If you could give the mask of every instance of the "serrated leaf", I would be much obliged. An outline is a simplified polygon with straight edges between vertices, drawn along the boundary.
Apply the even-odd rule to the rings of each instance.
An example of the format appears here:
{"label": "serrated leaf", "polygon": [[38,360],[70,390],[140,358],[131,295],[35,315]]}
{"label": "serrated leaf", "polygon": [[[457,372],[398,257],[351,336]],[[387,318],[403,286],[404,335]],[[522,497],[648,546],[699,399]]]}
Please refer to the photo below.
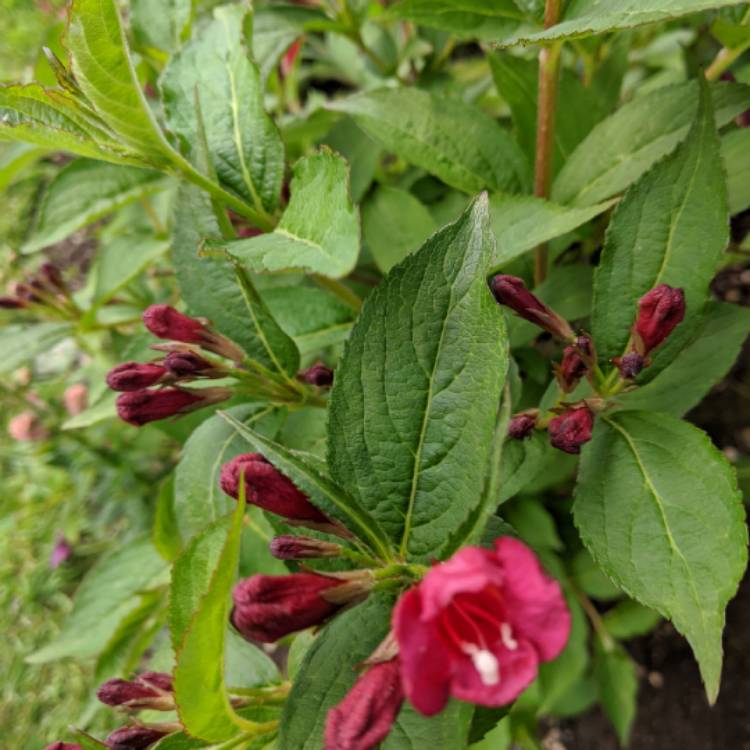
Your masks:
{"label": "serrated leaf", "polygon": [[458,99],[433,94],[413,87],[377,90],[334,101],[328,105],[329,109],[348,113],[369,134],[398,156],[438,177],[451,186],[471,194],[486,189],[508,192],[521,192],[530,184],[530,168],[520,148],[493,118],[475,106]]}
{"label": "serrated leaf", "polygon": [[649,368],[649,377],[656,375],[688,341],[706,303],[708,286],[715,272],[728,240],[728,216],[725,181],[710,100],[705,85],[693,127],[684,143],[631,187],[616,210],[608,229],[600,262],[595,274],[592,319],[592,332],[602,362],[624,353],[636,314],[638,299],[660,283],[684,289],[686,303],[685,319],[654,356],[654,362]]}
{"label": "serrated leaf", "polygon": [[212,243],[211,247],[224,249],[234,258],[248,268],[256,272],[300,269],[334,278],[346,276],[355,266],[359,252],[359,217],[349,195],[348,168],[345,161],[326,147],[314,155],[300,159],[294,166],[290,202],[275,230],[252,238],[224,243]]}
{"label": "serrated leaf", "polygon": [[567,6],[561,22],[547,30],[531,34],[524,32],[502,42],[503,46],[538,43],[552,40],[577,38],[669,20],[693,13],[739,4],[740,0],[573,0]]}
{"label": "serrated leaf", "polygon": [[164,178],[160,173],[128,166],[118,166],[81,158],[69,164],[57,174],[48,187],[41,204],[39,217],[31,237],[21,249],[26,253],[31,253],[64,239],[75,231],[162,187]]}
{"label": "serrated leaf", "polygon": [[224,681],[224,664],[229,594],[236,577],[239,549],[245,506],[239,503],[230,515],[216,522],[193,540],[174,564],[170,600],[170,630],[176,658],[174,673],[174,694],[181,723],[192,736],[211,742],[226,741],[248,725],[232,709]]}
{"label": "serrated leaf", "polygon": [[[597,125],[579,145],[561,170],[553,185],[551,199],[559,203],[582,206],[595,204],[621,192],[634,182],[658,160],[672,151],[686,136],[698,109],[698,81],[691,81],[661,88],[650,93],[637,97]],[[750,107],[750,86],[722,82],[710,84],[716,123],[719,128]]]}
{"label": "serrated leaf", "polygon": [[605,712],[614,726],[622,747],[627,746],[636,711],[636,702],[638,686],[635,664],[624,649],[617,644],[603,644],[600,638],[595,638],[593,671],[601,702]]}
{"label": "serrated leaf", "polygon": [[711,703],[718,693],[722,656],[721,640],[725,606],[735,592],[747,562],[747,536],[742,505],[733,471],[724,457],[697,428],[663,413],[625,412],[598,419],[592,441],[584,447],[574,505],[574,517],[585,545],[608,576],[633,598],[667,616],[691,644]]}
{"label": "serrated leaf", "polygon": [[483,479],[507,364],[507,341],[500,311],[489,292],[484,277],[494,251],[486,196],[481,197],[456,221],[431,237],[423,247],[396,267],[367,300],[351,334],[337,371],[329,407],[329,460],[332,476],[378,520],[402,555],[418,559],[438,558],[450,532],[461,526],[482,499]]}
{"label": "serrated leaf", "polygon": [[170,60],[161,78],[161,86],[168,126],[179,138],[182,150],[194,164],[197,160],[200,128],[197,106],[200,107],[211,164],[221,183],[243,197],[260,213],[271,213],[278,207],[284,168],[284,150],[278,130],[264,109],[263,92],[259,69],[249,58],[244,42],[243,28],[248,11],[248,6],[237,4],[214,8],[212,20]]}
{"label": "serrated leaf", "polygon": [[730,214],[734,215],[750,208],[750,129],[742,128],[731,132],[722,138],[721,147],[721,153],[727,176],[727,190]]}

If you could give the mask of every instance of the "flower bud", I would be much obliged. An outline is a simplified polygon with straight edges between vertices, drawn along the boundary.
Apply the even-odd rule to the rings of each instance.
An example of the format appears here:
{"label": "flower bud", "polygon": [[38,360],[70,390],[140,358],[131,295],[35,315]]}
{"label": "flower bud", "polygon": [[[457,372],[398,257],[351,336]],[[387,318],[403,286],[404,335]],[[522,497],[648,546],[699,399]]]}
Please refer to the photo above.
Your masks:
{"label": "flower bud", "polygon": [[65,743],[61,741],[56,741],[44,748],[44,750],[82,750],[81,746],[77,744],[71,743]]}
{"label": "flower bud", "polygon": [[283,535],[272,538],[270,545],[270,551],[273,557],[283,560],[292,560],[336,557],[341,554],[342,547],[337,544],[305,536]]}
{"label": "flower bud", "polygon": [[530,410],[530,411],[518,413],[512,417],[508,429],[508,437],[512,439],[519,440],[525,439],[531,435],[535,427],[538,414],[538,410]]}
{"label": "flower bud", "polygon": [[102,684],[97,692],[98,699],[106,705],[134,709],[146,709],[164,711],[173,710],[175,706],[172,694],[172,679],[170,675],[159,673],[144,673],[134,680],[112,679]]}
{"label": "flower bud", "polygon": [[58,536],[58,537],[49,559],[49,567],[54,570],[67,561],[71,557],[73,550],[71,546],[63,536]]}
{"label": "flower bud", "polygon": [[193,390],[178,388],[166,388],[158,390],[143,390],[121,394],[116,401],[116,407],[119,418],[135,426],[141,426],[147,423],[190,412],[218,402],[224,401],[232,396],[232,390],[225,388],[208,388],[197,390]]}
{"label": "flower bud", "polygon": [[8,424],[8,434],[15,440],[21,442],[35,442],[44,440],[49,437],[49,431],[40,419],[37,414],[32,411],[25,411],[11,418]]}
{"label": "flower bud", "polygon": [[372,667],[360,676],[341,703],[328,712],[325,731],[325,750],[370,750],[378,745],[388,734],[401,708],[404,698],[398,657]]}
{"label": "flower bud", "polygon": [[0,296],[0,309],[6,309],[10,310],[19,309],[26,307],[26,303],[22,300],[18,298],[9,296]]}
{"label": "flower bud", "polygon": [[214,366],[215,365],[197,353],[192,351],[172,351],[164,358],[164,365],[170,373],[177,378],[217,377],[221,377],[225,375],[225,371]]}
{"label": "flower bud", "polygon": [[150,727],[134,725],[120,728],[109,735],[105,742],[106,746],[112,750],[144,750],[154,744],[163,737],[171,732],[165,731],[154,727]]}
{"label": "flower bud", "polygon": [[552,446],[566,453],[575,454],[580,453],[580,446],[591,439],[594,419],[594,413],[585,405],[572,408],[568,410],[551,420],[548,427],[550,442]]}
{"label": "flower bud", "polygon": [[578,336],[575,344],[564,347],[562,360],[557,369],[557,379],[561,389],[566,393],[572,392],[582,378],[586,375],[589,365],[593,358],[593,347],[589,336]]}
{"label": "flower bud", "polygon": [[638,316],[633,328],[634,350],[639,354],[645,356],[661,344],[684,318],[685,312],[685,299],[683,290],[679,288],[673,288],[665,284],[659,284],[640,299]]}
{"label": "flower bud", "polygon": [[318,528],[314,524],[332,525],[331,521],[309,501],[306,495],[259,453],[240,454],[222,466],[220,477],[220,486],[225,493],[238,500],[240,491],[240,479],[244,476],[246,502],[298,523],[306,522],[313,528]]}
{"label": "flower bud", "polygon": [[318,363],[309,368],[298,373],[298,379],[305,383],[319,387],[330,387],[333,383],[334,374],[333,370],[320,363]]}
{"label": "flower bud", "polygon": [[74,416],[81,413],[87,408],[88,402],[88,387],[83,383],[76,383],[66,388],[63,394],[63,403],[66,410],[69,415]]}
{"label": "flower bud", "polygon": [[63,279],[60,269],[52,263],[46,262],[40,266],[38,273],[39,280],[52,291],[67,294],[67,288]]}
{"label": "flower bud", "polygon": [[[256,575],[239,582],[233,592],[234,607],[231,622],[246,639],[268,643],[273,642],[289,634],[321,623],[335,613],[346,603],[362,597],[371,586],[371,579],[361,576],[361,582],[346,581],[313,573],[298,573],[278,576]],[[330,593],[337,588],[342,590],[342,597]]]}
{"label": "flower bud", "polygon": [[621,376],[625,379],[634,379],[643,369],[647,365],[647,360],[641,355],[636,352],[630,352],[619,358],[615,358],[613,361],[619,368]]}
{"label": "flower bud", "polygon": [[490,285],[494,296],[498,303],[509,307],[521,317],[542,328],[558,338],[564,340],[573,340],[575,336],[568,322],[546,305],[527,289],[522,279],[513,276],[500,274],[493,278]]}
{"label": "flower bud", "polygon": [[163,365],[152,363],[140,363],[131,361],[115,366],[106,376],[107,385],[114,391],[138,391],[168,380],[168,370]]}

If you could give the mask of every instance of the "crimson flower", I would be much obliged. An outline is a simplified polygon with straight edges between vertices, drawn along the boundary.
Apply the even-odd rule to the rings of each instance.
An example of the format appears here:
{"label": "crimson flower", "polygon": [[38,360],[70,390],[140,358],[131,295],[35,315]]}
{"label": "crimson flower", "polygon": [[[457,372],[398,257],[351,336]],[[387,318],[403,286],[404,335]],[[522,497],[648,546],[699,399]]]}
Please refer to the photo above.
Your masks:
{"label": "crimson flower", "polygon": [[510,537],[503,537],[495,541],[494,550],[472,547],[462,549],[446,562],[433,567],[420,583],[402,596],[394,610],[393,627],[398,644],[404,690],[410,701],[419,712],[428,716],[441,712],[450,697],[486,706],[501,706],[512,702],[536,677],[539,663],[552,660],[561,653],[569,637],[571,621],[559,584],[544,574],[536,557],[526,545]]}
{"label": "crimson flower", "polygon": [[594,420],[594,413],[585,405],[571,408],[551,420],[548,426],[548,433],[552,446],[564,452],[571,454],[580,454],[581,445],[591,440]]}

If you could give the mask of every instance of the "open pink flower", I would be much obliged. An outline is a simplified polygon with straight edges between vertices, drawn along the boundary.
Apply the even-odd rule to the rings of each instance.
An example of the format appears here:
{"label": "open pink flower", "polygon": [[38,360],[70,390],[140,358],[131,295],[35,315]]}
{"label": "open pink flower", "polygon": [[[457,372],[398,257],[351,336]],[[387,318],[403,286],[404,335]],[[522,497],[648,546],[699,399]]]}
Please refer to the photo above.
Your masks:
{"label": "open pink flower", "polygon": [[394,631],[398,641],[404,690],[409,700],[420,713],[430,716],[440,712],[451,695],[458,699],[486,706],[500,706],[512,702],[536,677],[539,663],[555,659],[565,647],[570,631],[570,615],[558,583],[545,575],[536,557],[526,545],[510,537],[496,539],[494,551],[475,547],[464,547],[448,561],[432,568],[420,583],[402,596],[394,612]]}

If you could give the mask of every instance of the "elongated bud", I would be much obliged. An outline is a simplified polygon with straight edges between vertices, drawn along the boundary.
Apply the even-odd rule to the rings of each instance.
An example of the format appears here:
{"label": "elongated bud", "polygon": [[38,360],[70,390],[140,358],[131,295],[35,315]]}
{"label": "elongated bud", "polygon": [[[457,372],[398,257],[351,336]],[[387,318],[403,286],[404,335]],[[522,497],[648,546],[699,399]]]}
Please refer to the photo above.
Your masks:
{"label": "elongated bud", "polygon": [[246,639],[268,643],[273,642],[291,633],[320,624],[334,614],[347,603],[363,598],[372,586],[372,577],[364,571],[358,578],[347,580],[310,573],[300,573],[278,576],[256,575],[239,582],[233,592],[234,607],[231,622]]}
{"label": "elongated bud", "polygon": [[144,390],[121,394],[116,401],[116,405],[118,416],[125,421],[135,426],[141,426],[147,423],[190,412],[227,399],[231,397],[233,393],[232,389],[222,388],[208,388],[197,390],[177,388],[165,388],[160,390]]}
{"label": "elongated bud", "polygon": [[646,366],[648,361],[641,355],[636,352],[630,352],[620,358],[615,358],[613,361],[619,369],[621,376],[625,379],[634,379]]}
{"label": "elongated bud", "polygon": [[56,741],[49,745],[44,748],[44,750],[82,750],[81,746],[77,744],[73,743],[67,743],[60,741]]}
{"label": "elongated bud", "polygon": [[539,411],[535,409],[513,415],[508,428],[508,437],[512,439],[521,440],[527,438],[532,434],[535,427]]}
{"label": "elongated bud", "polygon": [[319,387],[330,387],[333,383],[334,374],[333,370],[320,363],[298,373],[298,379],[305,383]]}
{"label": "elongated bud", "polygon": [[387,736],[402,706],[404,698],[398,657],[393,659],[373,666],[360,676],[341,703],[329,711],[325,731],[325,750],[372,750]]}
{"label": "elongated bud", "polygon": [[341,554],[342,547],[337,544],[305,536],[283,535],[272,538],[270,545],[270,552],[275,558],[283,560],[292,560],[336,557]]}
{"label": "elongated bud", "polygon": [[112,679],[102,684],[97,692],[97,696],[100,701],[107,705],[132,709],[146,709],[164,711],[173,710],[175,706],[172,694],[172,679],[170,675],[161,673],[145,673],[133,680]]}
{"label": "elongated bud", "polygon": [[146,327],[151,333],[159,338],[187,343],[196,344],[207,350],[238,362],[243,361],[245,357],[244,352],[227,338],[209,329],[202,321],[185,315],[169,305],[161,304],[151,306],[143,312],[143,320]]}
{"label": "elongated bud", "polygon": [[142,390],[156,384],[170,380],[168,371],[163,365],[152,363],[140,363],[131,361],[120,364],[110,370],[106,377],[107,384],[112,390],[125,392]]}
{"label": "elongated bud", "polygon": [[67,289],[61,272],[59,268],[50,262],[46,262],[39,268],[38,275],[39,279],[49,288],[53,291],[65,294],[67,294]]}
{"label": "elongated bud", "polygon": [[664,341],[684,318],[685,312],[685,299],[683,290],[679,288],[673,288],[665,284],[660,284],[645,295],[640,299],[638,316],[633,328],[633,349],[644,357]]}
{"label": "elongated bud", "polygon": [[591,440],[594,417],[594,413],[585,405],[572,408],[568,410],[551,420],[548,427],[550,442],[555,448],[570,454],[578,454],[582,444]]}
{"label": "elongated bud", "polygon": [[26,302],[18,298],[9,296],[0,296],[0,309],[6,309],[10,310],[21,309],[27,307]]}
{"label": "elongated bud", "polygon": [[521,317],[540,327],[562,340],[573,340],[575,335],[568,322],[545,304],[527,289],[522,279],[513,276],[500,274],[494,277],[490,285],[494,296],[498,303],[509,307]]}
{"label": "elongated bud", "polygon": [[8,434],[15,440],[21,442],[34,442],[44,440],[49,437],[49,431],[37,414],[31,411],[25,411],[11,418],[8,424]]}
{"label": "elongated bud", "polygon": [[187,378],[204,377],[209,378],[222,377],[226,375],[226,371],[216,367],[210,362],[196,353],[191,351],[175,351],[168,353],[164,360],[164,365],[169,372],[174,376],[178,378]]}
{"label": "elongated bud", "polygon": [[154,744],[163,737],[172,732],[161,730],[154,727],[138,726],[131,726],[123,727],[111,733],[105,741],[106,746],[112,750],[144,750]]}

